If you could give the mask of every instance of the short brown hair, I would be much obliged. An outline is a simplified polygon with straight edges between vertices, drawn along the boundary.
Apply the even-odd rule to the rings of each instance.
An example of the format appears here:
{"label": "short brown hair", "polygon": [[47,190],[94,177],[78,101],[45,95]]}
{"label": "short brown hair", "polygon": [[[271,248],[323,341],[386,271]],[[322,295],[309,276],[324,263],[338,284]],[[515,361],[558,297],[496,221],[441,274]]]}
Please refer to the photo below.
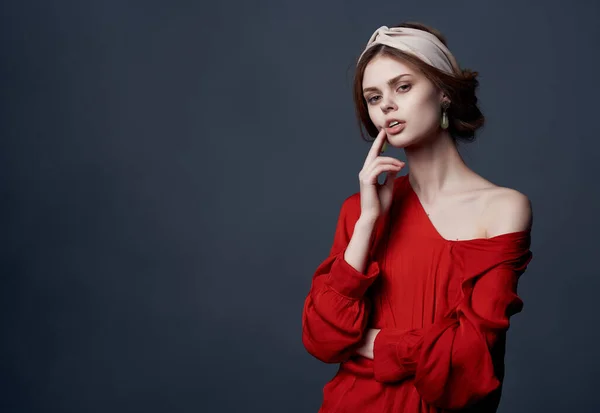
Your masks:
{"label": "short brown hair", "polygon": [[[378,130],[369,117],[367,104],[362,91],[362,84],[365,68],[372,59],[378,56],[387,56],[404,61],[423,73],[431,82],[449,97],[451,104],[447,111],[449,120],[448,130],[454,141],[461,140],[470,142],[475,140],[475,131],[483,126],[485,119],[477,105],[477,98],[475,92],[479,84],[477,79],[478,73],[467,69],[453,75],[448,74],[427,64],[418,58],[394,48],[384,45],[376,45],[367,50],[357,65],[354,78],[353,93],[355,109],[362,138],[369,141],[363,134],[362,125],[373,139],[377,136]],[[447,47],[445,37],[438,31],[419,22],[405,22],[398,25],[389,27],[403,27],[424,30],[436,36]]]}

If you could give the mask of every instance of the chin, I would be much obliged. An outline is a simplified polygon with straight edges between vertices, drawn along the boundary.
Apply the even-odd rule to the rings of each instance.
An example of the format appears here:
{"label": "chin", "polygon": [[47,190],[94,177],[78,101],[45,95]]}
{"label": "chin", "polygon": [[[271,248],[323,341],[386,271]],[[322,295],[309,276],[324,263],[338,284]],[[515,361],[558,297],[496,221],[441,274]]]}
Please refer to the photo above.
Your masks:
{"label": "chin", "polygon": [[392,146],[396,147],[397,148],[405,148],[414,144],[418,142],[419,140],[420,139],[415,139],[415,137],[408,135],[403,134],[405,133],[401,133],[397,135],[388,136],[388,140]]}

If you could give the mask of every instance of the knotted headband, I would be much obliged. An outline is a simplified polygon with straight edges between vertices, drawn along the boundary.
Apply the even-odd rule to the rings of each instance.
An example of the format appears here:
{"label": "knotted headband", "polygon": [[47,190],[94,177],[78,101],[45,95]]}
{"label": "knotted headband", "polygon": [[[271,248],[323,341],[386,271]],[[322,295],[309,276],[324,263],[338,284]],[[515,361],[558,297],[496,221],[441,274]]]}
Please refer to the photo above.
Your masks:
{"label": "knotted headband", "polygon": [[460,68],[454,57],[447,47],[434,35],[428,32],[417,29],[401,27],[393,27],[381,26],[373,33],[364,50],[359,57],[358,63],[365,52],[370,48],[378,44],[383,44],[413,55],[428,64],[450,74],[460,73]]}

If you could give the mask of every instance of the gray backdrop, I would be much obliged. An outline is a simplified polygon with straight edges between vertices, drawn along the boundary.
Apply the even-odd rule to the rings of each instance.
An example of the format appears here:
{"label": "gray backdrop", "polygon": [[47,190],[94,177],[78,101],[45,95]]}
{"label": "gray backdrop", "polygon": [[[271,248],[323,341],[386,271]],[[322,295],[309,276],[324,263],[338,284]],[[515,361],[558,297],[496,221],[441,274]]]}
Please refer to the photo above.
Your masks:
{"label": "gray backdrop", "polygon": [[0,22],[2,111],[0,156],[2,267],[0,291],[0,412],[317,412],[325,385],[338,366],[322,364],[307,353],[301,344],[301,312],[312,274],[329,250],[342,199],[359,190],[357,176],[370,144],[361,140],[356,126],[350,88],[355,59],[376,27],[416,19],[441,30],[462,66],[480,71],[480,101],[488,122],[477,143],[462,148],[467,163],[486,178],[527,193],[534,205],[533,260],[519,287],[525,310],[513,318],[508,344],[507,373],[501,412],[598,412],[598,310],[599,165],[598,2],[460,1],[374,2],[347,0],[290,2],[106,1],[2,1]]}

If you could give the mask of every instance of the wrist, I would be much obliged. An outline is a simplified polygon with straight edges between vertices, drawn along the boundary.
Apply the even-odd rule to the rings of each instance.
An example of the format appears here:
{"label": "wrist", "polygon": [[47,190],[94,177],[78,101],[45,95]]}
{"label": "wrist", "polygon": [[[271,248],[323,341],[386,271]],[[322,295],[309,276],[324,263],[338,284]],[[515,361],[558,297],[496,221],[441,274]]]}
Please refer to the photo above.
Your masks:
{"label": "wrist", "polygon": [[374,227],[379,217],[375,216],[360,215],[356,223],[357,226],[360,226],[366,228],[370,227]]}

